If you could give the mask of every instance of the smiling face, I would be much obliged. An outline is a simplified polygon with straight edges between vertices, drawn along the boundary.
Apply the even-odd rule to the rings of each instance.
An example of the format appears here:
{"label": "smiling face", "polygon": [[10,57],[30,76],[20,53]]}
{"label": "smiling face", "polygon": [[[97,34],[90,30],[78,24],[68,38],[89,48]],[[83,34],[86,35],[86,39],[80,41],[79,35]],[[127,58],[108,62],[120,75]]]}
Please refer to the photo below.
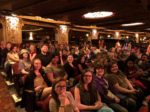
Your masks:
{"label": "smiling face", "polygon": [[34,45],[30,45],[30,49],[29,47],[30,51],[31,52],[35,52],[35,46]]}
{"label": "smiling face", "polygon": [[43,45],[41,49],[42,54],[43,53],[47,53],[48,51],[48,46],[47,45]]}
{"label": "smiling face", "polygon": [[89,71],[88,71],[84,73],[83,80],[85,84],[88,84],[92,82],[92,73]]}
{"label": "smiling face", "polygon": [[22,57],[23,55],[23,58],[27,59],[25,58],[28,58],[29,54],[27,53],[23,53]]}
{"label": "smiling face", "polygon": [[67,57],[67,61],[70,63],[72,63],[74,59],[72,55],[70,55]]}
{"label": "smiling face", "polygon": [[117,64],[113,64],[111,67],[111,72],[113,73],[117,73],[118,71],[118,65]]}
{"label": "smiling face", "polygon": [[12,50],[12,51],[16,53],[18,50],[17,46],[14,46]]}
{"label": "smiling face", "polygon": [[51,61],[53,64],[57,64],[59,60],[59,56],[54,56],[56,57],[53,57]]}
{"label": "smiling face", "polygon": [[60,95],[65,93],[66,91],[66,81],[62,81],[58,82],[55,86],[55,91],[57,95]]}
{"label": "smiling face", "polygon": [[128,61],[127,64],[128,67],[130,68],[134,66],[134,62],[132,61]]}
{"label": "smiling face", "polygon": [[40,70],[42,66],[41,61],[40,59],[35,59],[33,63],[33,65],[35,70]]}
{"label": "smiling face", "polygon": [[100,67],[96,69],[96,75],[102,77],[104,74],[104,68],[102,67]]}

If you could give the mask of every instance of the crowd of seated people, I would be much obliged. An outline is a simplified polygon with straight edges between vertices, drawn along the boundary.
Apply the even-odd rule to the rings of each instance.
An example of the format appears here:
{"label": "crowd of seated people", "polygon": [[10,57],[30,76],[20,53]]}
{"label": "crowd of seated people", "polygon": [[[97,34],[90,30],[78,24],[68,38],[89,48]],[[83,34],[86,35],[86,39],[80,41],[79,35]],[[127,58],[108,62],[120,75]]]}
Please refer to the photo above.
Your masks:
{"label": "crowd of seated people", "polygon": [[[6,79],[17,84],[16,88],[18,95],[22,97],[22,101],[21,105],[29,112],[32,112],[36,109],[38,109],[39,103],[43,101],[47,107],[47,111],[43,111],[46,112],[102,112],[148,112],[149,102],[148,97],[150,94],[150,57],[145,48],[145,51],[141,51],[140,47],[132,46],[130,42],[126,47],[122,46],[117,46],[113,47],[109,50],[106,49],[106,46],[102,47],[102,46],[97,47],[87,44],[76,46],[66,44],[50,43],[44,43],[40,46],[35,44],[29,44],[26,46],[21,46],[15,45],[9,42],[5,46],[5,43],[1,42],[0,49],[0,57],[1,55],[0,63],[7,75]],[[12,72],[15,67],[18,71],[16,76],[16,72]],[[147,111],[142,110],[143,107],[147,109]]]}

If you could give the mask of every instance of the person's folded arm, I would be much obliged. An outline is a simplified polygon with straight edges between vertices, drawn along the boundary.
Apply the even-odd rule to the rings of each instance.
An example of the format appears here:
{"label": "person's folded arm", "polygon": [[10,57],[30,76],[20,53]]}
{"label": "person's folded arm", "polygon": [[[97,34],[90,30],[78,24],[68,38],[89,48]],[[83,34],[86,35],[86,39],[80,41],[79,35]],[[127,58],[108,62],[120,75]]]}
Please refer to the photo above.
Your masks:
{"label": "person's folded arm", "polygon": [[80,110],[94,110],[95,108],[93,104],[93,106],[89,106],[87,105],[81,104],[80,97],[80,91],[76,86],[75,89],[75,95],[74,93],[75,97],[75,101],[77,105],[77,106],[79,109]]}
{"label": "person's folded arm", "polygon": [[117,90],[121,93],[125,93],[130,94],[131,93],[135,93],[135,91],[134,90],[130,90],[126,88],[121,87],[117,82],[114,86],[116,90]]}

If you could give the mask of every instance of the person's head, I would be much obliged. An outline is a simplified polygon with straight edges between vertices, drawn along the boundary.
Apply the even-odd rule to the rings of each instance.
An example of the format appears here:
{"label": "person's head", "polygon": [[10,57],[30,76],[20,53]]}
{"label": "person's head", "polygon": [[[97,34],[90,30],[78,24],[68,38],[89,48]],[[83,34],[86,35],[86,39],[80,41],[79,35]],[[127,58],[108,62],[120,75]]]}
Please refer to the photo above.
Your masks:
{"label": "person's head", "polygon": [[1,41],[0,46],[1,48],[5,48],[5,42],[3,41]]}
{"label": "person's head", "polygon": [[108,73],[113,73],[114,74],[118,73],[119,70],[117,62],[111,62],[110,64],[109,62],[108,69]]}
{"label": "person's head", "polygon": [[112,47],[110,51],[113,53],[115,53],[115,47]]}
{"label": "person's head", "polygon": [[100,77],[104,76],[105,70],[104,71],[104,66],[100,64],[95,67],[96,76],[100,76]]}
{"label": "person's head", "polygon": [[35,45],[31,44],[29,48],[30,52],[35,52],[36,50]]}
{"label": "person's head", "polygon": [[86,55],[90,55],[91,52],[88,48],[86,51]]}
{"label": "person's head", "polygon": [[56,94],[59,95],[64,94],[65,91],[66,93],[66,85],[67,87],[66,83],[66,79],[62,78],[59,78],[55,80],[52,87],[52,94]]}
{"label": "person's head", "polygon": [[18,51],[18,46],[17,45],[13,45],[11,48],[11,51],[15,53]]}
{"label": "person's head", "polygon": [[93,72],[89,69],[85,69],[87,70],[84,70],[81,76],[81,83],[86,84],[88,85],[92,83],[93,77]]}
{"label": "person's head", "polygon": [[52,55],[52,58],[51,63],[54,64],[58,64],[59,60],[59,55],[60,54],[56,53]]}
{"label": "person's head", "polygon": [[62,78],[59,78],[55,79],[55,80],[52,86],[52,96],[55,100],[58,105],[60,105],[60,102],[58,98],[59,95],[65,94],[66,90],[66,85],[67,87],[66,83],[66,79]]}
{"label": "person's head", "polygon": [[98,60],[101,59],[102,55],[101,53],[97,53],[96,56],[97,61]]}
{"label": "person's head", "polygon": [[34,60],[33,58],[32,65],[32,69],[35,70],[41,70],[42,68],[42,64],[40,59],[39,58],[35,58]]}
{"label": "person's head", "polygon": [[70,64],[71,63],[74,61],[73,55],[68,55],[67,60]]}
{"label": "person's head", "polygon": [[6,48],[8,49],[11,49],[12,44],[9,42],[6,44]]}
{"label": "person's head", "polygon": [[126,64],[128,68],[132,68],[134,65],[134,61],[132,60],[127,60]]}
{"label": "person's head", "polygon": [[20,52],[20,58],[23,59],[29,59],[29,53],[27,49],[22,49]]}
{"label": "person's head", "polygon": [[68,55],[68,50],[67,49],[63,49],[62,52],[63,55]]}
{"label": "person's head", "polygon": [[79,63],[85,63],[86,58],[85,55],[81,55],[78,59]]}
{"label": "person's head", "polygon": [[141,57],[141,59],[143,62],[147,62],[148,60],[148,56],[145,54],[144,53]]}
{"label": "person's head", "polygon": [[62,50],[64,47],[64,45],[62,44],[59,45],[60,50]]}
{"label": "person's head", "polygon": [[46,54],[48,51],[48,45],[47,44],[43,44],[41,48],[41,53]]}

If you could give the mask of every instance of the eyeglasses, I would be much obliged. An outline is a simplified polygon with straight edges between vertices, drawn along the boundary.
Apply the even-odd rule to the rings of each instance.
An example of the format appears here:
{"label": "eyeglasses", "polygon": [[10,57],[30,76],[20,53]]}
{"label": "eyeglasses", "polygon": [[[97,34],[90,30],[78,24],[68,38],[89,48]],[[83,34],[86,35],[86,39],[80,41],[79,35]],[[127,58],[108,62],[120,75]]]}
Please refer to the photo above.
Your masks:
{"label": "eyeglasses", "polygon": [[92,77],[92,75],[84,75],[84,77]]}
{"label": "eyeglasses", "polygon": [[66,86],[58,86],[55,88],[62,89],[66,89]]}

